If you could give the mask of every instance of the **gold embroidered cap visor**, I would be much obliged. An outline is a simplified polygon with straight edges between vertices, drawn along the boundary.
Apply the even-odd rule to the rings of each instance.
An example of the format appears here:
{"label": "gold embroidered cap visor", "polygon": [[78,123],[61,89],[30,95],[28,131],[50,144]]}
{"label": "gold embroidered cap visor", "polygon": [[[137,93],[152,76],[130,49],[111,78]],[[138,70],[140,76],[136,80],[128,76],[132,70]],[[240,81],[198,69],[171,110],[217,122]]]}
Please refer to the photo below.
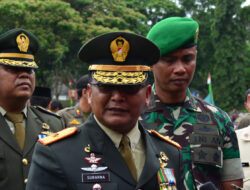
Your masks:
{"label": "gold embroidered cap visor", "polygon": [[33,68],[33,69],[38,68],[38,67],[34,59],[34,54],[38,51],[39,47],[39,43],[37,39],[33,34],[26,30],[17,28],[18,29],[13,29],[8,31],[1,35],[0,36],[0,64],[10,66],[18,67]]}
{"label": "gold embroidered cap visor", "polygon": [[144,83],[148,77],[148,72],[151,71],[151,66],[157,62],[160,56],[160,52],[158,48],[154,43],[142,36],[131,33],[121,32],[112,32],[106,34],[100,35],[86,43],[79,51],[78,56],[80,60],[89,64],[89,71],[92,77],[96,83],[112,85],[136,85]]}

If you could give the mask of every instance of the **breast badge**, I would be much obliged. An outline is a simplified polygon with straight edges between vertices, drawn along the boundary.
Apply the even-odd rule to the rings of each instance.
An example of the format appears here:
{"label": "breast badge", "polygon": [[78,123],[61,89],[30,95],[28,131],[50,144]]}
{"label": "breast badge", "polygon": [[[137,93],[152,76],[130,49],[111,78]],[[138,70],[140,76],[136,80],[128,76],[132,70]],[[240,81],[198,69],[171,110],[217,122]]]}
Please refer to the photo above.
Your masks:
{"label": "breast badge", "polygon": [[85,183],[95,183],[92,189],[98,190],[101,189],[101,184],[98,183],[103,182],[109,182],[110,180],[110,173],[108,172],[103,172],[109,167],[105,166],[98,166],[102,158],[100,158],[96,157],[94,153],[91,153],[90,147],[89,143],[88,146],[84,148],[84,150],[85,152],[90,152],[90,153],[90,156],[89,157],[85,157],[84,160],[91,166],[89,167],[82,167],[81,170],[83,171],[82,176],[82,182]]}
{"label": "breast badge", "polygon": [[174,176],[174,172],[172,168],[166,168],[167,164],[167,162],[169,159],[164,152],[160,152],[160,157],[158,158],[160,163],[161,167],[158,171],[157,174],[158,182],[160,190],[176,190],[176,181]]}

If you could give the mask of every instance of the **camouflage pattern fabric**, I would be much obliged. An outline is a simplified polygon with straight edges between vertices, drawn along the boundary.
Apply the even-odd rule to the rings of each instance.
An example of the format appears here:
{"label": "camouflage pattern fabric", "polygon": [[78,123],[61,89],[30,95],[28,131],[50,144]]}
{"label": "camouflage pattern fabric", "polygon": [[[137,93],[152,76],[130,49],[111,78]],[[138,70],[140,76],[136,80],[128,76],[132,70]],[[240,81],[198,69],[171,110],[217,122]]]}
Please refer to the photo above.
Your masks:
{"label": "camouflage pattern fabric", "polygon": [[145,128],[150,129],[154,129],[164,135],[168,136],[173,140],[177,142],[182,146],[183,158],[185,169],[185,182],[186,189],[193,190],[198,188],[207,181],[211,181],[216,185],[218,189],[221,189],[221,175],[223,164],[223,160],[230,159],[239,158],[239,151],[238,144],[233,124],[228,116],[224,111],[193,96],[188,89],[187,95],[185,101],[181,104],[177,105],[173,105],[161,102],[154,91],[151,97],[151,101],[148,107],[142,112],[142,122]]}

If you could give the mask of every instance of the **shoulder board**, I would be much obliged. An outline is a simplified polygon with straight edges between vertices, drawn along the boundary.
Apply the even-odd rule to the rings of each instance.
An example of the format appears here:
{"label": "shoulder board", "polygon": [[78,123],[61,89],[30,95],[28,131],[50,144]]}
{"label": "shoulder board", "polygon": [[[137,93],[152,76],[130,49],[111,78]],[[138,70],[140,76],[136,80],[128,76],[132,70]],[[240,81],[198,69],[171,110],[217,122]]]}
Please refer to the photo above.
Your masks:
{"label": "shoulder board", "polygon": [[68,127],[70,128],[66,128],[58,132],[52,134],[48,136],[38,140],[40,142],[44,145],[46,146],[47,145],[60,140],[65,138],[73,134],[77,131],[78,128],[76,127]]}
{"label": "shoulder board", "polygon": [[176,142],[172,140],[167,136],[164,136],[154,130],[148,130],[149,133],[154,135],[167,142],[181,149],[182,148],[181,145],[180,145]]}
{"label": "shoulder board", "polygon": [[34,108],[44,113],[45,113],[55,116],[59,118],[61,118],[61,116],[56,113],[46,109],[40,106],[33,106]]}

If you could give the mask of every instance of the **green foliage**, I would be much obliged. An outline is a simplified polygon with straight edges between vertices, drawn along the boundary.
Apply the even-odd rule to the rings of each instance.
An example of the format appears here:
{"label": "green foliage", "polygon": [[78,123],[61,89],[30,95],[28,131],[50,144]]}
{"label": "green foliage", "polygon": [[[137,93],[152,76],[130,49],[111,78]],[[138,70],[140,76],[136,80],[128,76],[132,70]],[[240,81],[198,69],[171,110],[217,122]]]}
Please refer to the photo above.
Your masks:
{"label": "green foliage", "polygon": [[229,1],[225,0],[217,0],[213,23],[211,36],[213,40],[214,52],[214,65],[212,69],[214,91],[215,97],[215,102],[218,102],[218,106],[222,107],[227,110],[229,110],[242,104],[242,98],[246,89],[245,88],[246,81],[244,73],[246,61],[245,57],[246,43],[246,34],[245,25],[241,23],[240,12],[242,0],[233,0]]}
{"label": "green foliage", "polygon": [[155,1],[147,0],[126,0],[127,7],[131,8],[137,11],[146,16],[147,19],[142,21],[146,26],[148,25],[147,29],[143,31],[140,31],[140,34],[145,35],[146,35],[149,29],[155,24],[161,20],[168,17],[175,16],[185,16],[185,11],[177,7],[177,5],[173,2],[169,0],[153,0]]}
{"label": "green foliage", "polygon": [[[84,30],[85,26],[79,13],[70,7],[70,4],[60,1],[49,1],[51,0],[35,1],[30,0],[22,1],[0,1],[0,22],[3,23],[0,27],[1,33],[12,28],[23,28],[28,30],[35,34],[39,40],[40,44],[40,50],[36,58],[39,68],[36,72],[37,76],[37,85],[53,87],[52,85],[68,79],[71,75],[72,66],[70,62],[64,62],[72,58],[72,62],[76,62],[76,54],[81,44],[79,38],[86,35]],[[71,42],[75,40],[77,48],[72,50],[71,46]]]}

